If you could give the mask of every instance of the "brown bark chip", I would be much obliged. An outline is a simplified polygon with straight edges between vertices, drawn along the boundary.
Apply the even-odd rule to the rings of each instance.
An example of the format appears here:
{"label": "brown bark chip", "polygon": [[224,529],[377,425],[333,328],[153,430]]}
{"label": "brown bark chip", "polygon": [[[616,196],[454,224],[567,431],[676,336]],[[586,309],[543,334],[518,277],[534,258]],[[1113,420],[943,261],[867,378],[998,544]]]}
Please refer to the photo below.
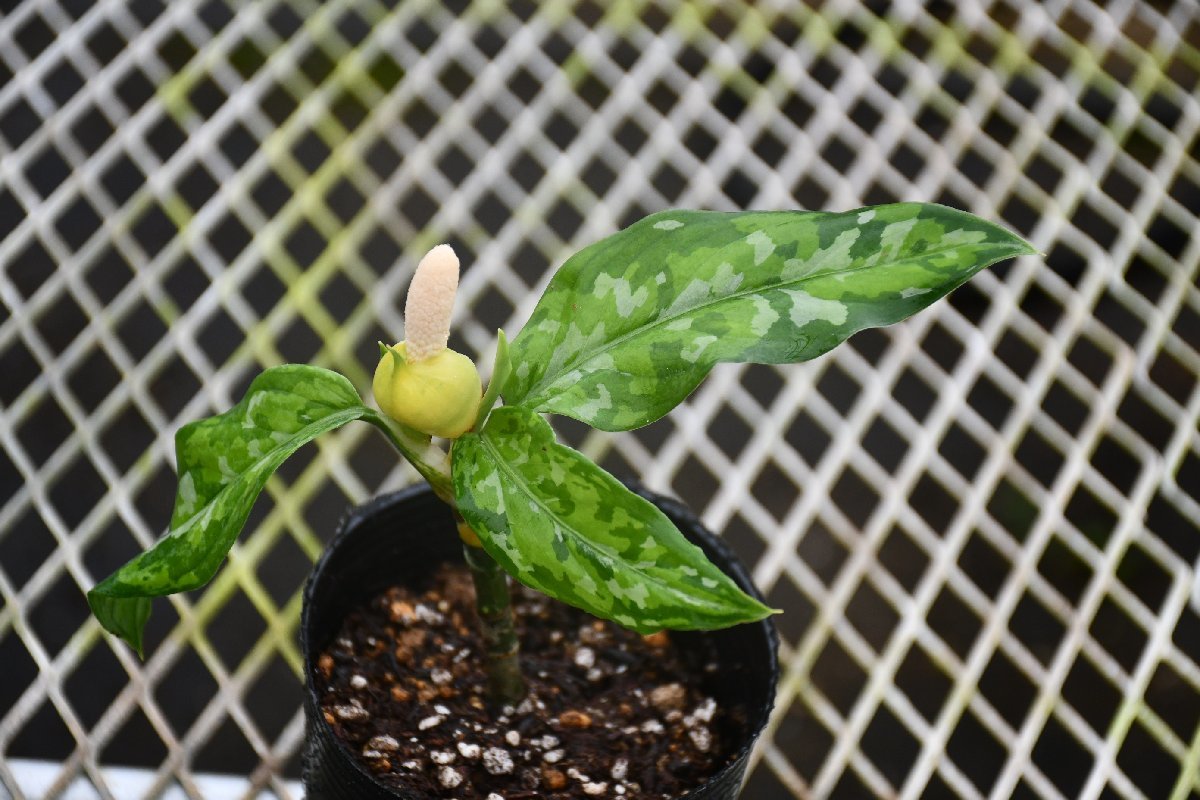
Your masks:
{"label": "brown bark chip", "polygon": [[350,614],[336,640],[319,659],[315,680],[325,718],[345,744],[383,783],[423,791],[434,797],[487,800],[584,800],[598,796],[638,799],[674,797],[698,785],[728,762],[725,713],[701,690],[701,674],[714,668],[711,663],[686,664],[666,633],[643,637],[519,586],[514,594],[528,695],[517,707],[493,708],[487,701],[470,577],[464,566],[449,566],[439,569],[429,589],[421,593],[394,587]]}

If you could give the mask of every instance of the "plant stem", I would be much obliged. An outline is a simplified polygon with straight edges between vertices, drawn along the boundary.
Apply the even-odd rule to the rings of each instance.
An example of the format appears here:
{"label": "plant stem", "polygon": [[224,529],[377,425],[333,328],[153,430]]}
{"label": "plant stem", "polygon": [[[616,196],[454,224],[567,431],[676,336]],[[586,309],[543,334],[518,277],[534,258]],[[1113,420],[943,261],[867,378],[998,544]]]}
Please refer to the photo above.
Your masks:
{"label": "plant stem", "polygon": [[516,634],[507,575],[498,563],[480,546],[474,533],[460,517],[458,523],[466,562],[472,574],[476,596],[476,604],[485,650],[485,668],[487,673],[489,698],[495,703],[505,705],[516,705],[527,693],[519,662],[519,641]]}

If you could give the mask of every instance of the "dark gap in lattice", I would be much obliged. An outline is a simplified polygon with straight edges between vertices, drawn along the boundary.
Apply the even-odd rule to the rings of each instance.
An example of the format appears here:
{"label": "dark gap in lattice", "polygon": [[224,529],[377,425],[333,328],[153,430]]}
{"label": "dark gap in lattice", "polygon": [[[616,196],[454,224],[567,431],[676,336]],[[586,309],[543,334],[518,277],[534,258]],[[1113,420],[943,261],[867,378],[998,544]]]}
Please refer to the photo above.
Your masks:
{"label": "dark gap in lattice", "polygon": [[[483,192],[480,198],[472,208],[472,219],[486,231],[490,237],[494,238],[511,216],[511,211],[500,197],[492,191],[488,190]],[[429,210],[432,211],[433,202],[430,198]],[[425,220],[422,224],[427,224],[429,220]]]}
{"label": "dark gap in lattice", "polygon": [[[781,752],[787,754],[789,761],[804,779],[811,781],[815,779],[833,746],[834,737],[813,714],[808,713],[800,700],[792,705],[781,721],[775,733],[774,742]],[[754,777],[745,789],[744,796],[755,798],[793,798],[792,794],[781,787],[777,794],[760,794],[756,791],[758,775],[771,776],[770,770],[755,770]]]}
{"label": "dark gap in lattice", "polygon": [[1147,705],[1160,716],[1181,740],[1189,741],[1200,724],[1200,697],[1189,682],[1169,664],[1164,662],[1159,664],[1155,670],[1145,694]]}
{"label": "dark gap in lattice", "polygon": [[936,719],[948,697],[952,687],[952,681],[948,673],[949,665],[939,665],[938,660],[929,655],[919,643],[913,642],[896,672],[895,679],[896,686],[905,694],[916,709],[926,720],[931,722]]}
{"label": "dark gap in lattice", "polygon": [[[594,111],[599,110],[611,95],[612,87],[592,74],[581,77],[574,87],[574,94]],[[533,97],[545,90],[543,83],[521,69],[521,73],[528,76],[528,81],[522,80],[520,84],[521,90],[518,94],[524,102],[529,102]],[[524,98],[524,94],[531,94],[530,98]]]}
{"label": "dark gap in lattice", "polygon": [[1113,365],[1113,358],[1090,339],[1082,335],[1069,350],[1067,356],[1069,362],[1097,387],[1102,386]]}
{"label": "dark gap in lattice", "polygon": [[317,353],[324,345],[324,341],[321,336],[317,334],[303,317],[297,316],[281,334],[277,343],[279,351],[284,360],[289,363],[309,363],[313,362]]}
{"label": "dark gap in lattice", "polygon": [[187,102],[203,119],[210,119],[230,98],[212,76],[204,76],[198,80],[191,90],[187,92]]}
{"label": "dark gap in lattice", "polygon": [[[80,627],[90,619],[91,613],[80,587],[66,570],[58,574],[40,596],[34,606],[23,609],[27,630],[36,636],[50,658],[55,657]],[[85,495],[80,498],[80,503],[91,499],[93,503],[98,497],[93,493],[90,498]]]}
{"label": "dark gap in lattice", "polygon": [[120,410],[109,424],[100,433],[100,446],[118,470],[124,472],[132,467],[154,441],[157,432],[134,405],[130,404]]}
{"label": "dark gap in lattice", "polygon": [[313,265],[325,250],[329,243],[326,238],[309,218],[305,216],[296,221],[293,228],[283,241],[283,245],[288,255],[300,269],[305,269]]}
{"label": "dark gap in lattice", "polygon": [[1159,614],[1172,582],[1172,576],[1159,561],[1151,557],[1139,543],[1133,542],[1129,546],[1117,568],[1117,578],[1136,595],[1141,602],[1154,614]]}
{"label": "dark gap in lattice", "polygon": [[900,621],[900,615],[869,581],[863,581],[858,586],[846,607],[846,618],[877,653],[882,653]]}
{"label": "dark gap in lattice", "polygon": [[939,453],[968,481],[973,481],[987,456],[986,450],[968,431],[954,422],[946,432],[938,448]]}
{"label": "dark gap in lattice", "polygon": [[1117,408],[1117,416],[1157,451],[1164,452],[1175,434],[1174,421],[1167,419],[1147,401],[1139,390],[1130,389]]}
{"label": "dark gap in lattice", "polygon": [[268,170],[262,176],[251,188],[250,196],[265,216],[272,217],[276,215],[292,197],[292,191],[282,179],[273,171]]}
{"label": "dark gap in lattice", "polygon": [[673,438],[678,434],[677,425],[672,417],[668,416],[633,431],[630,434],[651,453],[656,454]]}
{"label": "dark gap in lattice", "polygon": [[819,183],[810,177],[804,177],[792,190],[792,194],[799,208],[810,210],[820,210],[824,208],[830,196],[829,192]]}
{"label": "dark gap in lattice", "polygon": [[856,473],[852,467],[847,467],[830,489],[830,498],[858,529],[863,529],[881,499],[878,492]]}
{"label": "dark gap in lattice", "polygon": [[706,435],[731,461],[736,459],[750,440],[753,431],[743,418],[727,405],[723,404],[706,429]]}
{"label": "dark gap in lattice", "polygon": [[[548,34],[541,44],[541,49],[552,62],[561,68],[574,51],[574,44],[558,31],[554,30]],[[627,69],[637,58],[637,54],[625,40],[618,39],[614,42],[611,52],[612,57],[623,69]]]}
{"label": "dark gap in lattice", "polygon": [[259,150],[260,145],[258,141],[244,126],[237,122],[232,122],[218,141],[218,146],[222,153],[230,162],[235,169],[241,169]]}
{"label": "dark gap in lattice", "polygon": [[214,364],[224,364],[242,343],[245,337],[241,329],[224,308],[218,306],[195,334],[195,341]]}
{"label": "dark gap in lattice", "polygon": [[847,548],[831,534],[820,521],[814,521],[798,542],[796,554],[823,583],[828,586],[833,584],[849,555]]}
{"label": "dark gap in lattice", "polygon": [[862,447],[886,472],[890,473],[894,472],[909,449],[909,444],[889,423],[881,417],[877,417],[866,430],[862,440]]}
{"label": "dark gap in lattice", "polygon": [[764,800],[790,800],[793,796],[789,789],[783,785],[778,777],[769,769],[755,769],[747,778],[747,782],[743,789],[743,794]]}
{"label": "dark gap in lattice", "polygon": [[974,642],[982,628],[983,622],[949,586],[942,588],[930,608],[926,620],[929,628],[941,638],[951,650],[962,659],[966,659]]}
{"label": "dark gap in lattice", "polygon": [[816,611],[814,606],[803,592],[785,575],[780,577],[766,596],[767,605],[784,610],[783,614],[773,617],[773,621],[784,641],[795,644],[799,642],[816,616]]}
{"label": "dark gap in lattice", "polygon": [[23,296],[27,299],[31,298],[35,293],[56,271],[56,265],[49,252],[38,237],[30,237],[24,248],[9,260],[5,265],[7,277]]}
{"label": "dark gap in lattice", "polygon": [[1050,487],[1065,461],[1064,455],[1036,429],[1029,428],[1016,446],[1014,452],[1014,459],[1029,472],[1032,477],[1045,487]]}
{"label": "dark gap in lattice", "polygon": [[677,91],[661,79],[654,82],[644,96],[647,103],[665,117],[679,102],[680,97]]}
{"label": "dark gap in lattice", "polygon": [[913,767],[921,750],[921,743],[886,706],[880,706],[863,734],[860,746],[862,751],[894,788],[902,785]]}
{"label": "dark gap in lattice", "polygon": [[[209,620],[204,629],[208,642],[228,671],[232,672],[250,652],[258,641],[266,632],[266,622],[242,589],[238,587],[234,589],[220,610]],[[260,498],[255,504],[257,512],[259,506],[269,505],[265,498]]]}
{"label": "dark gap in lattice", "polygon": [[578,209],[566,199],[562,198],[556,201],[546,215],[546,224],[562,241],[570,241],[578,231],[584,222],[584,218]]}
{"label": "dark gap in lattice", "polygon": [[1139,125],[1130,131],[1123,145],[1123,150],[1148,169],[1153,170],[1162,155],[1162,147],[1147,133]]}
{"label": "dark gap in lattice", "polygon": [[322,305],[339,325],[345,323],[364,298],[362,290],[341,271],[333,274],[321,290],[319,296]]}
{"label": "dark gap in lattice", "polygon": [[1167,287],[1168,276],[1153,266],[1140,255],[1135,255],[1126,269],[1124,276],[1125,284],[1135,290],[1152,303],[1157,304]]}
{"label": "dark gap in lattice", "polygon": [[[58,548],[58,544],[36,507],[30,506],[17,517],[11,527],[0,533],[0,568],[14,590],[20,590],[52,553]],[[6,502],[23,482],[12,466],[6,466],[4,498]],[[6,680],[0,682],[0,689],[9,688],[7,677],[9,661],[2,655],[5,648],[0,644],[0,662],[5,664]],[[5,703],[3,691],[0,691],[0,708],[10,708],[12,703]],[[14,674],[19,676],[20,670],[14,661]],[[9,483],[15,478],[17,483]],[[7,455],[3,458],[7,464]],[[0,635],[1,644],[4,638]]]}
{"label": "dark gap in lattice", "polygon": [[836,171],[840,174],[846,174],[857,159],[858,154],[855,149],[835,135],[831,137],[825,146],[820,152],[820,156]]}
{"label": "dark gap in lattice", "polygon": [[787,474],[772,460],[762,466],[750,488],[750,492],[759,503],[776,519],[784,519],[797,499],[796,476]]}
{"label": "dark gap in lattice", "polygon": [[[5,756],[9,758],[30,758],[60,760],[65,760],[76,746],[75,740],[59,714],[47,698],[12,739],[5,751]],[[165,748],[160,747],[161,755],[152,763],[157,764],[162,755],[165,755]]]}
{"label": "dark gap in lattice", "polygon": [[155,256],[168,246],[178,233],[179,229],[160,205],[155,204],[149,206],[135,221],[130,231],[132,237],[147,255],[151,257]]}
{"label": "dark gap in lattice", "polygon": [[115,59],[126,47],[127,43],[123,36],[119,34],[109,21],[102,19],[85,41],[85,45],[95,59],[102,65],[107,64]]}
{"label": "dark gap in lattice", "polygon": [[861,666],[851,657],[837,640],[830,638],[814,661],[810,674],[810,681],[834,706],[842,714],[848,716],[866,683],[867,675]]}
{"label": "dark gap in lattice", "polygon": [[177,190],[184,201],[194,210],[198,210],[210,200],[217,192],[219,188],[219,182],[200,164],[195,164],[181,175],[176,185]]}
{"label": "dark gap in lattice", "polygon": [[[154,699],[177,735],[182,737],[198,720],[211,701],[219,692],[218,684],[193,648],[181,648],[177,659],[154,690]],[[179,686],[187,686],[189,691],[178,691]]]}
{"label": "dark gap in lattice", "polygon": [[1065,624],[1059,619],[1026,589],[1023,593],[1009,620],[1008,628],[1011,634],[1020,641],[1043,666],[1048,666],[1062,643],[1066,630]]}
{"label": "dark gap in lattice", "polygon": [[286,288],[275,272],[261,264],[256,267],[248,280],[242,285],[241,296],[251,307],[259,318],[265,317],[287,294]]}
{"label": "dark gap in lattice", "polygon": [[267,63],[267,57],[253,40],[247,38],[241,38],[230,49],[226,58],[227,63],[234,69],[243,80],[248,81]]}
{"label": "dark gap in lattice", "polygon": [[73,530],[100,502],[108,491],[108,487],[88,458],[80,455],[73,460],[63,473],[59,475],[49,487],[49,498],[58,513],[63,524]]}
{"label": "dark gap in lattice", "polygon": [[1042,408],[1048,416],[1061,426],[1069,434],[1076,437],[1087,418],[1089,408],[1095,401],[1095,397],[1079,398],[1057,379],[1049,388],[1043,401]]}
{"label": "dark gap in lattice", "polygon": [[994,428],[998,430],[1002,427],[1013,407],[1013,400],[986,375],[981,375],[968,394],[967,399],[968,404],[978,413]]}
{"label": "dark gap in lattice", "polygon": [[985,594],[993,600],[997,599],[1011,572],[1012,565],[1008,558],[999,551],[976,528],[971,534],[962,548],[957,563],[960,570]]}
{"label": "dark gap in lattice", "polygon": [[182,412],[190,401],[202,390],[203,384],[178,354],[172,354],[149,384],[149,392],[155,403],[169,417],[174,417]]}
{"label": "dark gap in lattice", "polygon": [[926,570],[930,560],[926,552],[913,542],[912,538],[901,527],[893,526],[880,546],[876,558],[909,593],[914,592]]}
{"label": "dark gap in lattice", "polygon": [[474,319],[490,332],[502,328],[510,318],[515,309],[513,305],[506,296],[494,287],[489,287],[473,309]]}
{"label": "dark gap in lattice", "polygon": [[311,174],[319,170],[331,154],[330,146],[314,131],[308,131],[302,135],[292,147],[291,153],[301,167]]}
{"label": "dark gap in lattice", "polygon": [[298,709],[296,699],[300,697],[303,690],[303,681],[296,676],[281,655],[275,655],[267,663],[260,674],[250,685],[244,696],[243,702],[250,718],[268,743],[276,741]]}
{"label": "dark gap in lattice", "polygon": [[702,51],[690,43],[679,49],[676,59],[676,63],[685,73],[694,78],[698,76],[709,67],[709,57]]}
{"label": "dark gap in lattice", "polygon": [[1079,204],[1070,220],[1078,229],[1106,250],[1110,249],[1118,236],[1119,228],[1104,216],[1085,199]]}
{"label": "dark gap in lattice", "polygon": [[[7,451],[0,450],[0,504],[7,504],[24,482],[22,477],[15,464]],[[4,533],[0,533],[0,552],[2,552],[5,539]]]}
{"label": "dark gap in lattice", "polygon": [[[42,466],[57,449],[75,433],[74,426],[53,395],[46,395],[34,409],[17,428],[17,440],[35,466]],[[10,378],[6,372],[6,381]]]}
{"label": "dark gap in lattice", "polygon": [[1122,702],[1122,693],[1084,654],[1078,654],[1062,686],[1062,696],[1080,715],[1093,730],[1102,735],[1106,733]]}
{"label": "dark gap in lattice", "polygon": [[84,86],[85,80],[70,63],[64,61],[46,73],[42,85],[60,108],[66,105],[69,100]]}
{"label": "dark gap in lattice", "polygon": [[1075,489],[1063,510],[1064,517],[1073,524],[1080,533],[1100,551],[1105,549],[1117,522],[1117,515],[1085,485],[1081,484]]}
{"label": "dark gap in lattice", "polygon": [[1200,501],[1200,458],[1193,450],[1185,451],[1175,476],[1176,483],[1182,491],[1189,495],[1192,499]]}
{"label": "dark gap in lattice", "polygon": [[1007,723],[1015,730],[1019,730],[1023,721],[1033,706],[1039,687],[1030,677],[1001,650],[995,650],[980,677],[978,687],[982,695]]}
{"label": "dark gap in lattice", "polygon": [[768,531],[762,531],[748,521],[740,514],[735,514],[720,533],[724,541],[728,543],[738,554],[745,563],[752,564],[758,563],[766,551],[765,537],[772,533]]}
{"label": "dark gap in lattice", "polygon": [[1056,535],[1049,540],[1037,564],[1038,572],[1071,604],[1077,606],[1094,574],[1090,566],[1065,544],[1062,538]]}
{"label": "dark gap in lattice", "polygon": [[551,264],[550,259],[530,241],[522,241],[513,254],[510,268],[531,288],[537,285],[545,275]]}
{"label": "dark gap in lattice", "polygon": [[1191,370],[1179,362],[1176,357],[1165,350],[1161,350],[1150,367],[1150,378],[1159,388],[1181,405],[1185,405],[1195,388],[1197,377]]}
{"label": "dark gap in lattice", "polygon": [[1120,442],[1106,434],[1095,447],[1090,460],[1099,473],[1125,495],[1129,495],[1144,466],[1141,456],[1128,450]]}
{"label": "dark gap in lattice", "polygon": [[939,536],[944,535],[961,504],[953,494],[929,473],[925,472],[918,480],[908,498],[909,505],[929,526],[934,534]]}
{"label": "dark gap in lattice", "polygon": [[1032,761],[1054,785],[1067,797],[1077,797],[1081,793],[1093,766],[1094,756],[1069,731],[1057,718],[1051,715],[1046,721],[1032,752]]}
{"label": "dark gap in lattice", "polygon": [[1145,522],[1146,529],[1159,538],[1187,562],[1195,562],[1200,556],[1200,537],[1195,536],[1195,521],[1187,518],[1179,508],[1170,502],[1159,490],[1148,505]]}
{"label": "dark gap in lattice", "polygon": [[810,415],[806,411],[800,410],[795,415],[784,434],[784,440],[807,464],[814,467],[820,460],[831,441],[830,434]]}
{"label": "dark gap in lattice", "polygon": [[1147,634],[1111,597],[1106,595],[1097,611],[1088,632],[1130,674],[1135,670],[1143,650],[1147,643]]}
{"label": "dark gap in lattice", "polygon": [[365,208],[367,199],[357,187],[346,177],[339,177],[335,182],[326,195],[325,200],[326,205],[343,224],[347,224]]}
{"label": "dark gap in lattice", "polygon": [[[99,639],[63,679],[63,691],[70,706],[86,729],[95,725],[109,708],[117,703],[118,697],[129,681],[129,676],[116,657],[107,640]],[[192,692],[173,691],[172,695],[196,697]],[[196,698],[196,702],[207,703],[207,699]],[[181,655],[192,654],[189,649]],[[125,647],[117,643],[116,647]]]}
{"label": "dark gap in lattice", "polygon": [[202,746],[195,751],[192,766],[198,772],[213,772],[231,774],[250,775],[260,764],[260,760],[244,734],[232,718],[227,716]]}
{"label": "dark gap in lattice", "polygon": [[39,151],[29,158],[24,173],[25,178],[33,188],[44,199],[50,196],[68,177],[73,169],[51,143],[45,146]]}
{"label": "dark gap in lattice", "polygon": [[669,163],[663,163],[651,178],[651,183],[657,191],[665,197],[668,202],[674,203],[687,188],[689,180],[687,176],[683,175]]}
{"label": "dark gap in lattice", "polygon": [[1133,783],[1149,797],[1168,797],[1175,786],[1181,767],[1180,763],[1158,743],[1155,735],[1146,729],[1140,721],[1134,721],[1122,743],[1116,759],[1117,765]]}
{"label": "dark gap in lattice", "polygon": [[1008,755],[1005,745],[994,738],[994,734],[988,731],[968,708],[961,716],[946,746],[946,752],[954,763],[982,793],[987,794],[999,776]]}
{"label": "dark gap in lattice", "polygon": [[130,114],[134,113],[153,97],[156,92],[155,84],[137,67],[131,67],[117,83],[114,92]]}
{"label": "dark gap in lattice", "polygon": [[1009,328],[1001,336],[995,347],[995,355],[1014,373],[1023,380],[1027,379],[1037,361],[1039,354],[1037,350],[1024,339],[1019,336]]}
{"label": "dark gap in lattice", "polygon": [[[693,455],[689,455],[683,462],[671,482],[671,491],[685,503],[693,508],[703,508],[719,491],[721,482],[720,478],[712,474],[702,462]],[[789,482],[788,488],[794,497],[795,487]]]}
{"label": "dark gap in lattice", "polygon": [[[473,124],[477,132],[490,144],[495,145],[509,128],[510,123],[508,119],[493,107],[489,105],[484,107],[476,117]],[[425,133],[420,134],[423,138]]]}

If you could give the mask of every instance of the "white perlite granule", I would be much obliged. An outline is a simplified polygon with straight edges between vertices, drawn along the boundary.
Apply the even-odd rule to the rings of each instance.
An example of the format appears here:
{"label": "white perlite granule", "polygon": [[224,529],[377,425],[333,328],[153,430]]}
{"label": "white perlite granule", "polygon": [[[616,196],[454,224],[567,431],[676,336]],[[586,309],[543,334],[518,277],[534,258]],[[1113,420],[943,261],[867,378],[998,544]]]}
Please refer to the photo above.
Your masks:
{"label": "white perlite granule", "polygon": [[399,742],[391,736],[383,735],[371,737],[366,746],[376,750],[387,752],[393,752],[399,749]]}
{"label": "white perlite granule", "polygon": [[456,753],[449,751],[433,751],[430,755],[431,760],[436,764],[443,765],[447,765],[453,763],[456,759]]}
{"label": "white perlite granule", "polygon": [[351,687],[356,690],[360,690],[366,688],[368,684],[367,679],[361,675],[355,674],[357,675],[352,676],[349,682]]}
{"label": "white perlite granule", "polygon": [[611,769],[610,775],[615,780],[620,781],[625,779],[628,773],[628,760],[624,758],[619,758],[614,763]]}
{"label": "white perlite granule", "polygon": [[507,750],[496,747],[491,747],[483,752],[483,765],[489,774],[496,775],[509,774],[513,772],[514,764],[512,757]]}
{"label": "white perlite granule", "polygon": [[464,742],[458,742],[457,747],[460,754],[465,758],[478,758],[481,752],[481,746],[477,744]]}
{"label": "white perlite granule", "polygon": [[595,653],[593,649],[589,647],[581,647],[576,652],[574,659],[574,663],[578,666],[585,669],[589,669],[593,667],[595,663]]}
{"label": "white perlite granule", "polygon": [[512,746],[518,746],[521,741],[521,736],[519,732],[515,730],[511,730],[506,733],[504,737],[507,743]]}
{"label": "white perlite granule", "polygon": [[438,779],[440,784],[445,788],[451,789],[455,788],[461,784],[463,780],[462,774],[452,767],[448,766],[443,766],[438,773]]}
{"label": "white perlite granule", "polygon": [[607,791],[608,785],[606,782],[589,782],[582,785],[584,793],[590,796],[598,796],[603,794]]}
{"label": "white perlite granule", "polygon": [[427,730],[438,725],[444,721],[444,717],[440,715],[434,715],[419,721],[418,726],[419,730]]}

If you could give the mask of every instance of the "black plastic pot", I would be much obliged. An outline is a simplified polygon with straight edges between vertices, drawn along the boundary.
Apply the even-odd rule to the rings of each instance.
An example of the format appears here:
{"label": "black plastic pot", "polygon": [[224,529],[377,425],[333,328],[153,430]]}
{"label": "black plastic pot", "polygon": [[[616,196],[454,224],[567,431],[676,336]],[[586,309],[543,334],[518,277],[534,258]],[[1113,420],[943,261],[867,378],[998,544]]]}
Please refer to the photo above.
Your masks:
{"label": "black plastic pot", "polygon": [[[306,672],[306,738],[301,769],[307,800],[429,800],[424,793],[397,790],[379,783],[341,742],[323,718],[314,684],[317,657],[335,636],[349,610],[388,586],[422,582],[440,562],[462,561],[461,549],[449,509],[423,484],[370,502],[349,513],[307,581],[301,623],[301,640]],[[751,748],[765,725],[774,700],[779,671],[777,656],[778,636],[769,620],[718,631],[672,634],[673,641],[684,651],[717,652],[718,672],[706,678],[705,690],[738,719],[737,744],[730,762],[704,784],[682,795],[690,800],[731,800],[738,795]],[[692,511],[676,501],[632,487],[666,513],[683,533],[746,591],[758,598],[748,573],[727,546],[702,527]]]}

